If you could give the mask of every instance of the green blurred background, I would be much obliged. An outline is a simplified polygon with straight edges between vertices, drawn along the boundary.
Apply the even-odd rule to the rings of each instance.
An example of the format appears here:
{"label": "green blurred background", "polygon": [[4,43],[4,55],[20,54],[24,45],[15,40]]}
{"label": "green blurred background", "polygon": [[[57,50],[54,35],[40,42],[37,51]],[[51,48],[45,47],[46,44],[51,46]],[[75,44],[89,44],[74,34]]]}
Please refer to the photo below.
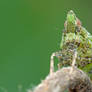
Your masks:
{"label": "green blurred background", "polygon": [[18,85],[22,85],[22,92],[26,92],[26,88],[27,89],[40,83],[40,80],[45,78],[46,74],[47,76],[49,72],[49,66],[50,56],[52,52],[59,50],[59,46],[61,38],[62,30],[63,28],[64,30],[64,20],[65,22],[67,12],[72,9],[81,20],[86,29],[87,28],[91,33],[92,27],[92,20],[91,22],[92,16],[92,1],[90,0],[0,0],[0,92],[4,92],[1,87],[7,88],[8,92],[18,92]]}

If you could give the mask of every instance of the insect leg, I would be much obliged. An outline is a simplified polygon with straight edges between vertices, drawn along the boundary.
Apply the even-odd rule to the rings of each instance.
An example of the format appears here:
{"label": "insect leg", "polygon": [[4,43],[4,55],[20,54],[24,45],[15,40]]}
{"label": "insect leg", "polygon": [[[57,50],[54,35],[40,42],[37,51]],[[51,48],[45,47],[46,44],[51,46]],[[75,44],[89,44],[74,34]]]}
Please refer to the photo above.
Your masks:
{"label": "insect leg", "polygon": [[76,64],[77,52],[75,51],[72,64],[72,67],[75,67]]}
{"label": "insect leg", "polygon": [[54,58],[56,55],[56,53],[52,53],[50,63],[50,74],[53,74],[54,72]]}
{"label": "insect leg", "polygon": [[73,61],[71,67],[72,65],[70,72],[71,73],[72,73],[74,68],[76,64],[77,53],[76,50],[73,57]]}
{"label": "insect leg", "polygon": [[[50,63],[50,73],[51,75],[54,71],[54,57],[56,57],[60,60],[62,57],[62,55],[60,51],[58,52],[56,52],[52,53]],[[58,65],[58,68],[59,70],[62,64],[60,62]]]}
{"label": "insect leg", "polygon": [[60,62],[57,64],[58,68],[59,69],[60,69],[62,65],[61,60],[62,62],[62,55],[61,51],[59,51],[55,53],[56,56]]}

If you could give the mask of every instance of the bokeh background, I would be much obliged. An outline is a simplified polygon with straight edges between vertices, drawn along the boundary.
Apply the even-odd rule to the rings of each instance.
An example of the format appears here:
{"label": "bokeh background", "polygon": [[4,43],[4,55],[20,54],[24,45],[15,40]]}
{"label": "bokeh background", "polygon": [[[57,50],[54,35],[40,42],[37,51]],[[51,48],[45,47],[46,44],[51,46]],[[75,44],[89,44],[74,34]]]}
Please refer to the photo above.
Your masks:
{"label": "bokeh background", "polygon": [[59,50],[59,46],[61,39],[62,30],[64,29],[64,20],[65,22],[67,12],[72,9],[81,20],[84,27],[91,32],[92,28],[92,1],[90,0],[0,0],[0,92],[7,92],[4,90],[8,90],[8,92],[19,92],[18,87],[22,88],[22,92],[26,92],[26,89],[33,87],[38,84],[41,80],[45,78],[46,74],[47,76],[49,72],[49,65],[50,57],[51,53],[56,51]]}

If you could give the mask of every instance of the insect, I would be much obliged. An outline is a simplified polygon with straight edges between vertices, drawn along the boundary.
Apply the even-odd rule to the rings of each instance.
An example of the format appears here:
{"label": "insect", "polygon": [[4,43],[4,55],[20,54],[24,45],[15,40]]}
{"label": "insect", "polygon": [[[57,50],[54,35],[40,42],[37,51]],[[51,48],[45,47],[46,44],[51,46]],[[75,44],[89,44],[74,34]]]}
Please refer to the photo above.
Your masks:
{"label": "insect", "polygon": [[[72,62],[74,53],[77,52],[76,65],[78,67],[84,70],[85,72],[86,68],[88,69],[90,69],[86,72],[88,73],[89,70],[89,73],[91,73],[92,71],[91,69],[92,65],[91,66],[92,62],[92,36],[83,26],[82,28],[82,23],[80,21],[76,16],[74,12],[71,10],[70,10],[67,15],[66,20],[64,24],[64,29],[62,35],[62,37],[60,45],[60,50],[56,52],[53,53],[51,57],[51,61],[54,59],[54,55],[55,56],[57,57],[59,61],[58,65],[58,69],[59,69],[63,66],[70,66]],[[51,67],[53,66],[53,62],[51,62],[51,66]],[[87,68],[88,67],[90,66],[90,68]]]}

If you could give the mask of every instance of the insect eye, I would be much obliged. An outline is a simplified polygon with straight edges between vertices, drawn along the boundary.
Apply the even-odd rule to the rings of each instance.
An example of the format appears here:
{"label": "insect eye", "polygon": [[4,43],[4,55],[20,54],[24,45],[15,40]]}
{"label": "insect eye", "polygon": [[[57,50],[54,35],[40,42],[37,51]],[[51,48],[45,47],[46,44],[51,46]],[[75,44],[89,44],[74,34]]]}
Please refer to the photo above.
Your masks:
{"label": "insect eye", "polygon": [[76,23],[77,21],[77,26],[81,26],[81,23],[79,19],[77,17]]}

